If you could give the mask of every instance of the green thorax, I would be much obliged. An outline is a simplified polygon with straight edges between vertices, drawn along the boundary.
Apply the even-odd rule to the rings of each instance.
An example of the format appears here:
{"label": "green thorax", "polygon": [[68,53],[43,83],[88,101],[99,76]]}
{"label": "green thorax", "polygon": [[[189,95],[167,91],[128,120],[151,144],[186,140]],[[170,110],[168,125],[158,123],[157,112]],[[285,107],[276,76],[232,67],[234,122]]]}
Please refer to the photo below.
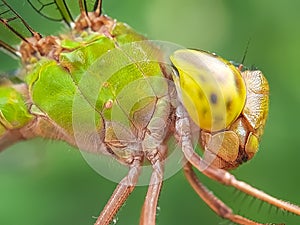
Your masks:
{"label": "green thorax", "polygon": [[[28,63],[28,72],[25,78],[28,87],[31,100],[34,106],[30,112],[34,115],[42,115],[48,119],[68,136],[80,135],[87,135],[92,136],[96,132],[102,141],[106,139],[115,141],[119,140],[115,133],[116,125],[110,130],[111,123],[116,123],[130,134],[128,138],[133,142],[132,137],[142,136],[141,132],[148,123],[155,108],[157,98],[167,94],[167,85],[154,77],[160,78],[164,77],[159,63],[160,53],[152,44],[125,24],[118,22],[107,17],[103,17],[103,24],[98,31],[93,31],[89,28],[85,30],[75,30],[68,34],[58,37],[47,37],[54,48],[48,51],[49,46],[44,46],[45,52],[42,57],[40,52],[32,54],[23,61]],[[74,125],[74,119],[79,126]]]}

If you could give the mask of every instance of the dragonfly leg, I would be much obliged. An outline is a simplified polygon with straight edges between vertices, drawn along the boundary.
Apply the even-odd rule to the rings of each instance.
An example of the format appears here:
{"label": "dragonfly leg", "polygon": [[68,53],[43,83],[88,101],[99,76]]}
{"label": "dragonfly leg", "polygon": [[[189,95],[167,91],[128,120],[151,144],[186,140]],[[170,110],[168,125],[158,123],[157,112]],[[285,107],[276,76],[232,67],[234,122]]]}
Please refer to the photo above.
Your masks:
{"label": "dragonfly leg", "polygon": [[230,208],[223,202],[218,198],[208,189],[202,184],[196,175],[192,168],[192,166],[189,162],[185,164],[184,168],[184,172],[187,179],[195,191],[203,200],[214,212],[220,216],[238,224],[257,225],[261,224],[259,223],[258,223],[233,213],[231,208]]}
{"label": "dragonfly leg", "polygon": [[179,140],[178,141],[181,145],[182,150],[186,158],[195,168],[208,177],[221,183],[228,186],[231,186],[245,193],[279,208],[293,213],[299,215],[300,215],[300,207],[296,205],[277,199],[259,190],[244,182],[237,180],[233,175],[226,171],[207,164],[199,155],[195,153],[191,140],[191,136],[190,123],[186,112],[181,105],[176,110],[177,119],[176,124],[176,131],[178,135]]}
{"label": "dragonfly leg", "polygon": [[156,108],[152,116],[152,118],[147,126],[148,131],[145,135],[143,142],[143,148],[145,151],[145,157],[148,159],[152,166],[153,170],[150,181],[150,183],[144,203],[141,214],[140,225],[155,225],[156,221],[156,213],[158,200],[162,184],[163,178],[163,161],[165,158],[167,151],[167,145],[163,143],[167,135],[165,131],[168,130],[169,125],[170,105],[170,101],[169,96],[163,96],[157,100]]}
{"label": "dragonfly leg", "polygon": [[134,189],[140,174],[142,158],[141,156],[136,156],[138,157],[135,157],[131,165],[128,173],[126,177],[125,176],[117,186],[110,198],[94,225],[109,225],[112,220],[119,209],[124,203]]}
{"label": "dragonfly leg", "polygon": [[146,156],[151,163],[153,168],[153,171],[151,176],[150,183],[144,203],[142,210],[140,221],[140,225],[155,225],[156,223],[156,213],[158,201],[159,196],[162,185],[163,177],[163,167],[162,156],[167,150],[167,146],[163,145],[162,145],[159,151],[153,152],[149,154],[146,154]]}

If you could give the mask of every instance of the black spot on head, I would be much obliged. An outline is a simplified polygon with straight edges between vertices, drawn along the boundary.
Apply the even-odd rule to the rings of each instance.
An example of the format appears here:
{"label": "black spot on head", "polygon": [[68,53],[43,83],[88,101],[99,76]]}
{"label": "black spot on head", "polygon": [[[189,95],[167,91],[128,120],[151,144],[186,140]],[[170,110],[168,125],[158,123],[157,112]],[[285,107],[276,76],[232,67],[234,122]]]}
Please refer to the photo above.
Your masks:
{"label": "black spot on head", "polygon": [[226,102],[226,109],[229,110],[231,109],[232,103],[233,103],[231,99],[228,99]]}
{"label": "black spot on head", "polygon": [[206,107],[203,107],[202,112],[203,115],[207,114],[208,110]]}
{"label": "black spot on head", "polygon": [[217,95],[215,93],[211,93],[210,97],[210,101],[212,104],[216,104],[217,102]]}
{"label": "black spot on head", "polygon": [[202,92],[200,91],[198,91],[198,96],[200,100],[203,100],[204,98],[204,96]]}
{"label": "black spot on head", "polygon": [[242,86],[243,78],[242,80],[238,79],[241,77],[239,77],[236,75],[234,76],[235,86],[237,90],[242,90]]}

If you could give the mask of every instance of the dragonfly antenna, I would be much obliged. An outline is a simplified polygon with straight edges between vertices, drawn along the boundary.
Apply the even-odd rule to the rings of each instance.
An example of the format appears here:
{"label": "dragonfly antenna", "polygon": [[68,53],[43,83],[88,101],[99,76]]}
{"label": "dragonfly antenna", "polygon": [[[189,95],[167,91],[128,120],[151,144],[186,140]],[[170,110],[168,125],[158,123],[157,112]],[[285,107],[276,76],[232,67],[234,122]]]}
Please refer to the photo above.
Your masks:
{"label": "dragonfly antenna", "polygon": [[247,43],[246,48],[244,52],[243,57],[240,64],[239,64],[238,68],[241,72],[244,68],[244,64],[245,60],[248,50],[250,43],[251,39],[250,37]]}
{"label": "dragonfly antenna", "polygon": [[245,61],[248,50],[250,44],[251,38],[249,38],[245,49],[241,63],[243,65]]}

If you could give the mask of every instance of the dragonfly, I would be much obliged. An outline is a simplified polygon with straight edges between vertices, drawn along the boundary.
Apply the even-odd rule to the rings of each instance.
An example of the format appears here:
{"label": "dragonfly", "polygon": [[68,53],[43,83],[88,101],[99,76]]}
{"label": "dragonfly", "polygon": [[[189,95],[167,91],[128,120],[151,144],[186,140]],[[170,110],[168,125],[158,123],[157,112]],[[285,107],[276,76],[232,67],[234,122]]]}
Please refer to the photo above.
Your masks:
{"label": "dragonfly", "polygon": [[[95,1],[91,9],[87,1],[78,0],[80,15],[74,19],[66,1],[28,1],[37,12],[49,19],[63,21],[70,27],[70,31],[58,36],[43,36],[32,28],[5,0],[1,0],[0,23],[8,32],[21,40],[21,44],[16,48],[1,38],[0,45],[5,51],[19,58],[24,68],[17,73],[17,78],[5,77],[1,79],[0,94],[2,101],[0,107],[0,150],[20,141],[40,137],[47,139],[61,140],[84,151],[110,156],[128,168],[128,173],[119,183],[94,224],[105,225],[113,221],[116,214],[137,185],[144,167],[150,165],[152,172],[149,181],[149,186],[141,212],[140,224],[151,225],[156,223],[157,207],[159,195],[164,178],[164,170],[171,152],[169,141],[173,138],[183,154],[182,167],[185,175],[194,190],[217,215],[238,224],[262,224],[253,220],[234,213],[228,206],[205,187],[196,175],[195,170],[222,184],[233,187],[249,195],[289,212],[300,215],[300,208],[296,205],[277,199],[237,179],[228,171],[251,159],[256,154],[268,114],[269,91],[268,82],[260,70],[245,70],[214,54],[201,50],[186,49],[174,44],[149,40],[125,24],[102,14],[102,0]],[[21,24],[26,32],[19,32],[14,24]],[[202,155],[196,152],[196,145],[202,146],[203,151]]]}

